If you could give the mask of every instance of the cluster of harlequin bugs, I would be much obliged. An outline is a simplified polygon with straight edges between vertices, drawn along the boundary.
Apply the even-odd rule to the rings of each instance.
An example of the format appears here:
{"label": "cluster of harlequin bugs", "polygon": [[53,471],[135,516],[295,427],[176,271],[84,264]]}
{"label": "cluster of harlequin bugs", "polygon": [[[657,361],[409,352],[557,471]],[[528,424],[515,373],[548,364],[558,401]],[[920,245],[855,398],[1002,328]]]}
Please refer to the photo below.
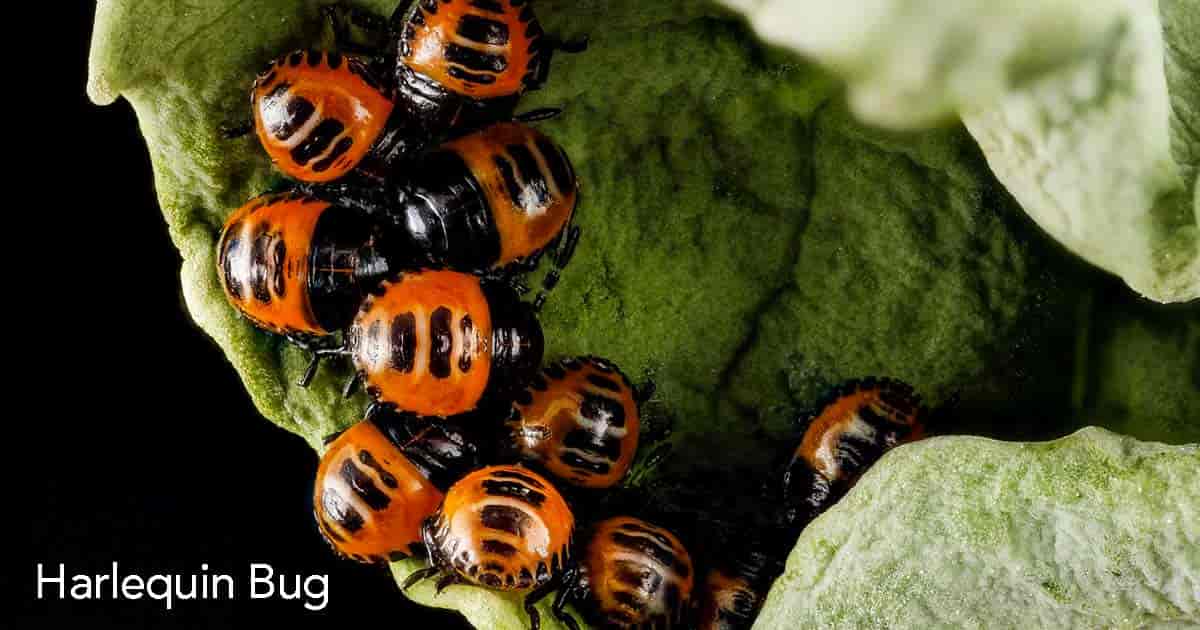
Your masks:
{"label": "cluster of harlequin bugs", "polygon": [[[251,87],[252,123],[227,131],[230,138],[253,132],[280,172],[295,181],[288,191],[258,196],[230,215],[218,244],[217,272],[230,303],[251,322],[304,348],[313,356],[299,384],[310,384],[322,358],[345,357],[355,368],[345,394],[361,383],[372,401],[360,423],[328,440],[317,474],[313,501],[319,530],[340,555],[369,564],[416,556],[428,562],[403,587],[437,576],[438,591],[457,583],[523,593],[532,628],[541,626],[536,603],[557,590],[551,611],[567,628],[579,628],[565,606],[574,602],[589,620],[609,627],[747,627],[779,567],[781,544],[830,505],[888,448],[920,436],[919,405],[909,388],[893,381],[859,381],[841,388],[813,421],[782,476],[777,525],[727,562],[713,562],[702,582],[679,533],[631,515],[595,518],[579,528],[572,502],[622,485],[633,465],[642,428],[640,407],[654,392],[650,384],[635,386],[613,363],[594,357],[570,358],[542,367],[543,339],[537,313],[575,250],[580,232],[572,223],[580,194],[576,177],[564,149],[526,123],[558,114],[545,109],[514,117],[519,96],[545,81],[553,50],[580,51],[584,45],[559,42],[543,32],[527,0],[421,0],[385,19],[339,4],[323,8],[342,52],[296,51],[273,61]],[[534,301],[524,301],[520,276],[536,268],[545,252],[552,264]],[[352,42],[353,31],[372,34],[374,45]]]}

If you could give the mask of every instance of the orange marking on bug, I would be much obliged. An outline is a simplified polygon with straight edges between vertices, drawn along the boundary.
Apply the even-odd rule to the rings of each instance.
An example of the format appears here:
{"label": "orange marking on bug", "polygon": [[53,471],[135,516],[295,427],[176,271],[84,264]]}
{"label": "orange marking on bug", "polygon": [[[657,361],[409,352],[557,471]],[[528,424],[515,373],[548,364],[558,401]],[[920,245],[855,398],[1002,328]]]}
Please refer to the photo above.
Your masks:
{"label": "orange marking on bug", "polygon": [[[795,457],[805,459],[812,468],[831,480],[837,480],[841,475],[833,455],[836,451],[836,445],[846,432],[852,430],[860,410],[869,408],[886,421],[899,427],[911,427],[911,432],[902,442],[919,440],[923,435],[923,428],[918,418],[919,410],[916,404],[904,404],[903,408],[896,407],[884,400],[881,395],[895,384],[884,382],[869,387],[862,384],[828,404],[812,422],[795,453]],[[897,399],[908,399],[912,396],[911,391],[897,395]]]}

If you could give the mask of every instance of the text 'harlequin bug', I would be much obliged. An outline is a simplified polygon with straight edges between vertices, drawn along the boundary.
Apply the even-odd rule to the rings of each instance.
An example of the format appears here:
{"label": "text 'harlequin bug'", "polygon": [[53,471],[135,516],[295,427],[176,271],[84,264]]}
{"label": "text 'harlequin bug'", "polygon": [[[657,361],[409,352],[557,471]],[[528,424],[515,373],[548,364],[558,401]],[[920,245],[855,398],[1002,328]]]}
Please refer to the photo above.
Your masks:
{"label": "text 'harlequin bug'", "polygon": [[388,267],[378,246],[376,230],[360,213],[300,194],[263,195],[254,199],[229,216],[219,241],[217,257],[218,276],[230,303],[260,328],[297,338],[327,335],[348,325],[365,294],[365,287],[375,284]]}
{"label": "text 'harlequin bug'", "polygon": [[568,562],[574,527],[574,518],[565,500],[548,481],[527,469],[510,466],[491,466],[471,473],[450,488],[437,512],[424,522],[423,535],[431,566],[413,573],[403,585],[404,590],[421,580],[440,573],[439,590],[460,582],[501,590],[516,591],[531,590],[525,604],[533,628],[539,628],[539,615],[532,605],[547,592]]}
{"label": "text 'harlequin bug'", "polygon": [[690,601],[694,579],[694,570],[690,555],[676,536],[665,529],[633,517],[619,516],[602,521],[594,526],[585,552],[578,565],[567,570],[552,609],[557,619],[573,630],[580,627],[564,610],[569,601],[579,602],[586,618],[603,628],[668,628],[680,625]]}
{"label": "text 'harlequin bug'", "polygon": [[421,553],[420,529],[424,519],[434,513],[443,498],[442,492],[455,480],[477,465],[476,447],[463,434],[443,424],[423,426],[417,429],[405,424],[402,418],[383,412],[358,423],[332,441],[321,459],[314,488],[314,511],[320,531],[340,555],[364,562],[382,562]]}
{"label": "text 'harlequin bug'", "polygon": [[783,475],[785,512],[783,517],[786,525],[798,534],[800,529],[844,495],[863,473],[889,450],[902,443],[919,439],[923,434],[921,402],[911,387],[897,380],[868,378],[848,382],[838,387],[810,424]]}
{"label": "text 'harlequin bug'", "polygon": [[521,458],[542,468],[555,477],[572,485],[590,488],[609,488],[620,482],[632,464],[638,445],[640,423],[639,406],[649,392],[636,390],[616,366],[606,360],[594,357],[581,357],[552,364],[531,379],[527,388],[516,396],[508,422],[513,450]]}
{"label": "text 'harlequin bug'", "polygon": [[474,410],[486,392],[498,392],[524,383],[536,370],[544,352],[542,330],[532,306],[520,300],[515,291],[507,284],[484,282],[474,275],[450,271],[429,270],[403,274],[384,282],[366,297],[346,334],[343,348],[317,349],[314,356],[349,355],[357,373],[347,388],[348,392],[360,378],[373,399],[384,406],[423,416],[451,416]]}

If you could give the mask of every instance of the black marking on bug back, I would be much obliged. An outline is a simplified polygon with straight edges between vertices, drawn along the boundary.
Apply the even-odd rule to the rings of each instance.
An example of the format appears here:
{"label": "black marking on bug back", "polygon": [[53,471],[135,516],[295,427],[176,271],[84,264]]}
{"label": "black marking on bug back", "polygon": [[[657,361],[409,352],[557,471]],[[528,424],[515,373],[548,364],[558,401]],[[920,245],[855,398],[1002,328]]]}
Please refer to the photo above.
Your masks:
{"label": "black marking on bug back", "polygon": [[880,441],[866,438],[855,433],[844,431],[836,440],[835,457],[839,467],[839,479],[832,480],[840,484],[845,483],[856,477],[881,458],[884,452],[884,445]]}
{"label": "black marking on bug back", "polygon": [[322,65],[324,58],[324,54],[318,50],[309,49],[307,52],[307,61],[309,66],[314,68]]}
{"label": "black marking on bug back", "polygon": [[394,489],[398,488],[398,483],[395,477],[380,464],[369,451],[364,449],[359,451],[358,459],[365,465],[374,470],[384,484],[388,487]]}
{"label": "black marking on bug back", "polygon": [[522,144],[506,145],[506,150],[514,159],[519,173],[525,184],[524,189],[520,191],[515,190],[510,192],[516,197],[515,206],[531,211],[535,208],[526,208],[522,201],[528,199],[530,192],[536,197],[536,203],[540,206],[548,205],[552,200],[545,175],[529,148]]}
{"label": "black marking on bug back", "polygon": [[508,65],[507,59],[500,55],[486,53],[455,43],[446,47],[445,56],[449,62],[460,65],[475,72],[492,72],[496,73],[504,71]]}
{"label": "black marking on bug back", "polygon": [[354,143],[353,139],[349,136],[343,136],[337,143],[328,155],[324,158],[313,164],[312,169],[315,172],[323,172],[329,169],[335,161],[348,151],[352,147]]}
{"label": "black marking on bug back", "polygon": [[453,77],[467,82],[479,84],[493,84],[496,80],[495,75],[489,74],[472,73],[457,66],[451,66],[448,71],[448,74]]}
{"label": "black marking on bug back", "polygon": [[563,438],[563,447],[573,448],[614,461],[620,457],[621,449],[621,441],[615,438],[609,438],[604,435],[599,436],[588,429],[576,429],[567,433]]}
{"label": "black marking on bug back", "polygon": [[606,474],[611,470],[611,464],[604,462],[598,462],[586,459],[573,452],[560,453],[559,459],[565,464],[579,471],[589,472],[601,475]]}
{"label": "black marking on bug back", "polygon": [[627,534],[620,531],[613,531],[610,538],[614,544],[625,549],[637,552],[653,559],[659,563],[670,568],[681,577],[686,579],[690,574],[690,570],[687,565],[678,558],[669,546],[665,546],[654,539]]}
{"label": "black marking on bug back", "polygon": [[391,323],[391,355],[389,363],[394,370],[403,373],[408,373],[413,369],[414,365],[416,345],[416,323],[414,313],[408,312],[396,316]]}
{"label": "black marking on bug back", "polygon": [[453,338],[451,330],[452,312],[447,308],[443,306],[437,308],[430,317],[430,340],[431,344],[430,353],[429,371],[436,378],[443,379],[449,377],[451,373],[451,353],[453,349]]}
{"label": "black marking on bug back", "polygon": [[[234,299],[239,301],[244,299],[244,288],[240,279],[235,272],[234,261],[238,256],[244,244],[241,239],[233,235],[233,230],[231,229],[225,241],[221,257],[222,268],[228,293]],[[241,228],[241,222],[233,228]]]}
{"label": "black marking on bug back", "polygon": [[518,537],[523,537],[525,532],[532,523],[532,519],[524,511],[508,505],[498,504],[484,505],[480,512],[480,524],[486,528],[505,532]]}
{"label": "black marking on bug back", "polygon": [[507,158],[501,155],[497,155],[493,157],[493,161],[505,184],[505,187],[509,194],[510,200],[514,207],[523,208],[522,202],[520,194],[521,188],[516,179],[513,165]]}
{"label": "black marking on bug back", "polygon": [[506,542],[496,539],[483,539],[481,542],[481,550],[485,553],[493,555],[497,555],[503,557],[511,557],[517,553],[517,548]]}
{"label": "black marking on bug back", "polygon": [[291,94],[291,85],[285,82],[280,84],[265,97],[262,109],[267,112],[278,113],[282,109],[282,116],[274,116],[265,121],[269,133],[279,141],[287,141],[304,125],[315,112],[315,107],[313,103],[304,97]]}
{"label": "black marking on bug back", "polygon": [[370,509],[378,511],[386,508],[390,502],[390,498],[376,486],[371,478],[354,464],[352,460],[348,459],[343,462],[339,472],[340,476],[367,505]]}
{"label": "black marking on bug back", "polygon": [[507,24],[474,14],[466,14],[460,20],[456,29],[457,34],[475,42],[488,45],[506,45],[509,40],[509,30]]}
{"label": "black marking on bug back", "polygon": [[584,417],[595,422],[605,422],[614,427],[624,427],[626,422],[624,407],[620,402],[606,396],[597,395],[584,391],[579,413]]}
{"label": "black marking on bug back", "polygon": [[251,252],[251,287],[256,300],[264,304],[268,304],[272,301],[267,274],[267,261],[271,244],[273,239],[270,230],[270,225],[264,221],[257,224],[253,236]]}
{"label": "black marking on bug back", "polygon": [[606,377],[594,374],[589,374],[586,379],[593,385],[599,388],[615,392],[619,392],[621,390],[620,385],[611,379]]}
{"label": "black marking on bug back", "polygon": [[[638,594],[630,591],[615,591],[611,594],[614,600],[628,608],[639,616],[645,614],[646,603],[644,598]],[[631,583],[626,584],[638,589],[638,581]]]}
{"label": "black marking on bug back", "polygon": [[369,68],[360,59],[353,57],[347,57],[346,60],[347,69],[369,86],[374,89],[386,94],[387,90],[384,89],[384,86]]}
{"label": "black marking on bug back", "polygon": [[509,470],[503,469],[495,471],[491,474],[491,478],[508,479],[514,479],[525,483],[537,489],[545,489],[545,485],[540,481],[533,477],[514,470]]}
{"label": "black marking on bug back", "polygon": [[573,169],[565,154],[549,140],[543,137],[537,137],[535,145],[541,153],[549,169],[557,187],[561,192],[565,193],[575,187],[575,177]]}
{"label": "black marking on bug back", "polygon": [[314,158],[324,152],[338,135],[344,131],[345,127],[343,123],[335,119],[328,118],[321,121],[305,140],[291,151],[291,156],[294,161],[301,166],[305,165]]}
{"label": "black marking on bug back", "polygon": [[458,365],[461,372],[465,373],[469,372],[472,366],[472,354],[466,347],[467,341],[473,338],[475,333],[474,324],[472,319],[469,314],[464,314],[460,321],[460,327],[461,337],[464,341],[464,350],[460,355],[458,361]]}
{"label": "black marking on bug back", "polygon": [[490,496],[507,497],[516,499],[535,507],[539,507],[545,502],[546,496],[520,483],[513,481],[506,481],[495,479],[486,479],[481,484],[486,494]]}
{"label": "black marking on bug back", "polygon": [[504,9],[499,0],[471,0],[470,5],[493,13],[504,15]]}
{"label": "black marking on bug back", "polygon": [[431,14],[436,14],[439,8],[438,0],[421,0],[420,5],[423,9]]}
{"label": "black marking on bug back", "polygon": [[325,514],[336,524],[346,531],[353,533],[361,529],[365,523],[361,514],[342,497],[335,489],[326,487],[323,492],[322,499],[322,504]]}
{"label": "black marking on bug back", "polygon": [[566,371],[562,365],[555,363],[548,365],[542,370],[546,375],[553,379],[558,380],[564,379],[566,375]]}
{"label": "black marking on bug back", "polygon": [[286,246],[284,240],[281,238],[276,240],[272,250],[272,281],[275,294],[282,298],[286,293]]}
{"label": "black marking on bug back", "polygon": [[299,65],[303,60],[305,55],[305,51],[294,51],[288,58],[288,64],[294,67]]}

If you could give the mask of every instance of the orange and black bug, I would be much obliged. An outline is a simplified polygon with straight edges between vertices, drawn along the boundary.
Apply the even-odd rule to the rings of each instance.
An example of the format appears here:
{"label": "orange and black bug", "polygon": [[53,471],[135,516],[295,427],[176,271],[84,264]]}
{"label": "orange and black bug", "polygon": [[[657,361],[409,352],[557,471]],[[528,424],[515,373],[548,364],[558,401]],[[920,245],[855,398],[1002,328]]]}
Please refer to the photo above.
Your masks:
{"label": "orange and black bug", "polygon": [[422,416],[451,416],[474,410],[486,393],[522,384],[537,368],[543,353],[543,332],[531,305],[521,301],[510,285],[486,282],[475,276],[454,271],[428,270],[403,274],[383,283],[366,298],[345,335],[345,347],[316,351],[315,356],[342,354],[350,357],[357,373],[349,388],[360,378],[375,403]]}
{"label": "orange and black bug", "polygon": [[437,512],[426,520],[422,530],[424,543],[429,555],[430,566],[412,574],[403,585],[404,590],[419,581],[440,573],[442,577],[436,585],[439,591],[454,583],[466,583],[505,591],[530,591],[524,603],[533,628],[539,628],[540,620],[534,605],[554,587],[569,559],[575,520],[568,505],[551,483],[528,469],[511,466],[492,466],[472,472],[450,488]]}
{"label": "orange and black bug", "polygon": [[573,630],[579,630],[578,623],[564,611],[569,600],[580,603],[587,619],[603,628],[667,628],[681,626],[690,601],[695,577],[692,560],[680,540],[668,530],[633,517],[619,516],[602,521],[593,527],[585,552],[578,565],[567,570],[552,608],[557,619]]}
{"label": "orange and black bug", "polygon": [[318,468],[314,492],[314,511],[320,531],[339,554],[363,562],[383,562],[422,553],[420,529],[425,518],[434,513],[443,498],[443,493],[454,481],[477,465],[476,447],[461,433],[444,424],[426,425],[415,431],[405,425],[402,418],[384,412],[374,414],[336,437],[328,446]]}
{"label": "orange and black bug", "polygon": [[357,58],[311,50],[292,52],[272,62],[255,80],[250,94],[254,127],[262,145],[272,160],[285,175],[304,182],[328,182],[342,177],[353,169],[371,152],[382,150],[378,144],[394,109],[390,91]]}
{"label": "orange and black bug", "polygon": [[616,366],[607,360],[594,357],[579,357],[549,365],[531,379],[526,389],[516,395],[508,423],[513,449],[519,457],[539,467],[568,484],[589,488],[609,488],[620,482],[630,467],[637,449],[640,426],[639,406],[653,389],[636,389]]}
{"label": "orange and black bug", "polygon": [[354,183],[341,183],[325,188],[324,193],[341,204],[357,206],[375,214],[404,251],[412,256],[411,262],[486,273],[514,267],[527,271],[537,264],[542,252],[555,245],[554,266],[544,285],[547,290],[555,285],[560,270],[568,263],[579,237],[579,228],[569,226],[579,199],[578,181],[565,151],[543,134],[526,125],[508,122],[495,124],[449,142],[423,155],[418,168],[398,167],[387,171],[386,190]]}
{"label": "orange and black bug", "polygon": [[349,325],[368,287],[378,281],[387,268],[380,250],[377,230],[362,213],[299,194],[289,193],[256,197],[232,214],[227,221],[218,244],[217,271],[225,293],[231,304],[259,327],[287,336],[303,344],[305,339],[328,335]]}
{"label": "orange and black bug", "polygon": [[698,630],[748,630],[752,625],[774,579],[783,572],[783,564],[778,552],[765,546],[749,547],[743,544],[734,546],[739,550],[731,557],[720,562],[709,570],[702,585],[693,626]]}
{"label": "orange and black bug", "polygon": [[864,472],[889,450],[902,443],[916,440],[923,436],[922,407],[919,398],[909,385],[892,379],[867,378],[848,382],[836,388],[811,422],[783,474],[784,522],[797,531],[839,499]]}

